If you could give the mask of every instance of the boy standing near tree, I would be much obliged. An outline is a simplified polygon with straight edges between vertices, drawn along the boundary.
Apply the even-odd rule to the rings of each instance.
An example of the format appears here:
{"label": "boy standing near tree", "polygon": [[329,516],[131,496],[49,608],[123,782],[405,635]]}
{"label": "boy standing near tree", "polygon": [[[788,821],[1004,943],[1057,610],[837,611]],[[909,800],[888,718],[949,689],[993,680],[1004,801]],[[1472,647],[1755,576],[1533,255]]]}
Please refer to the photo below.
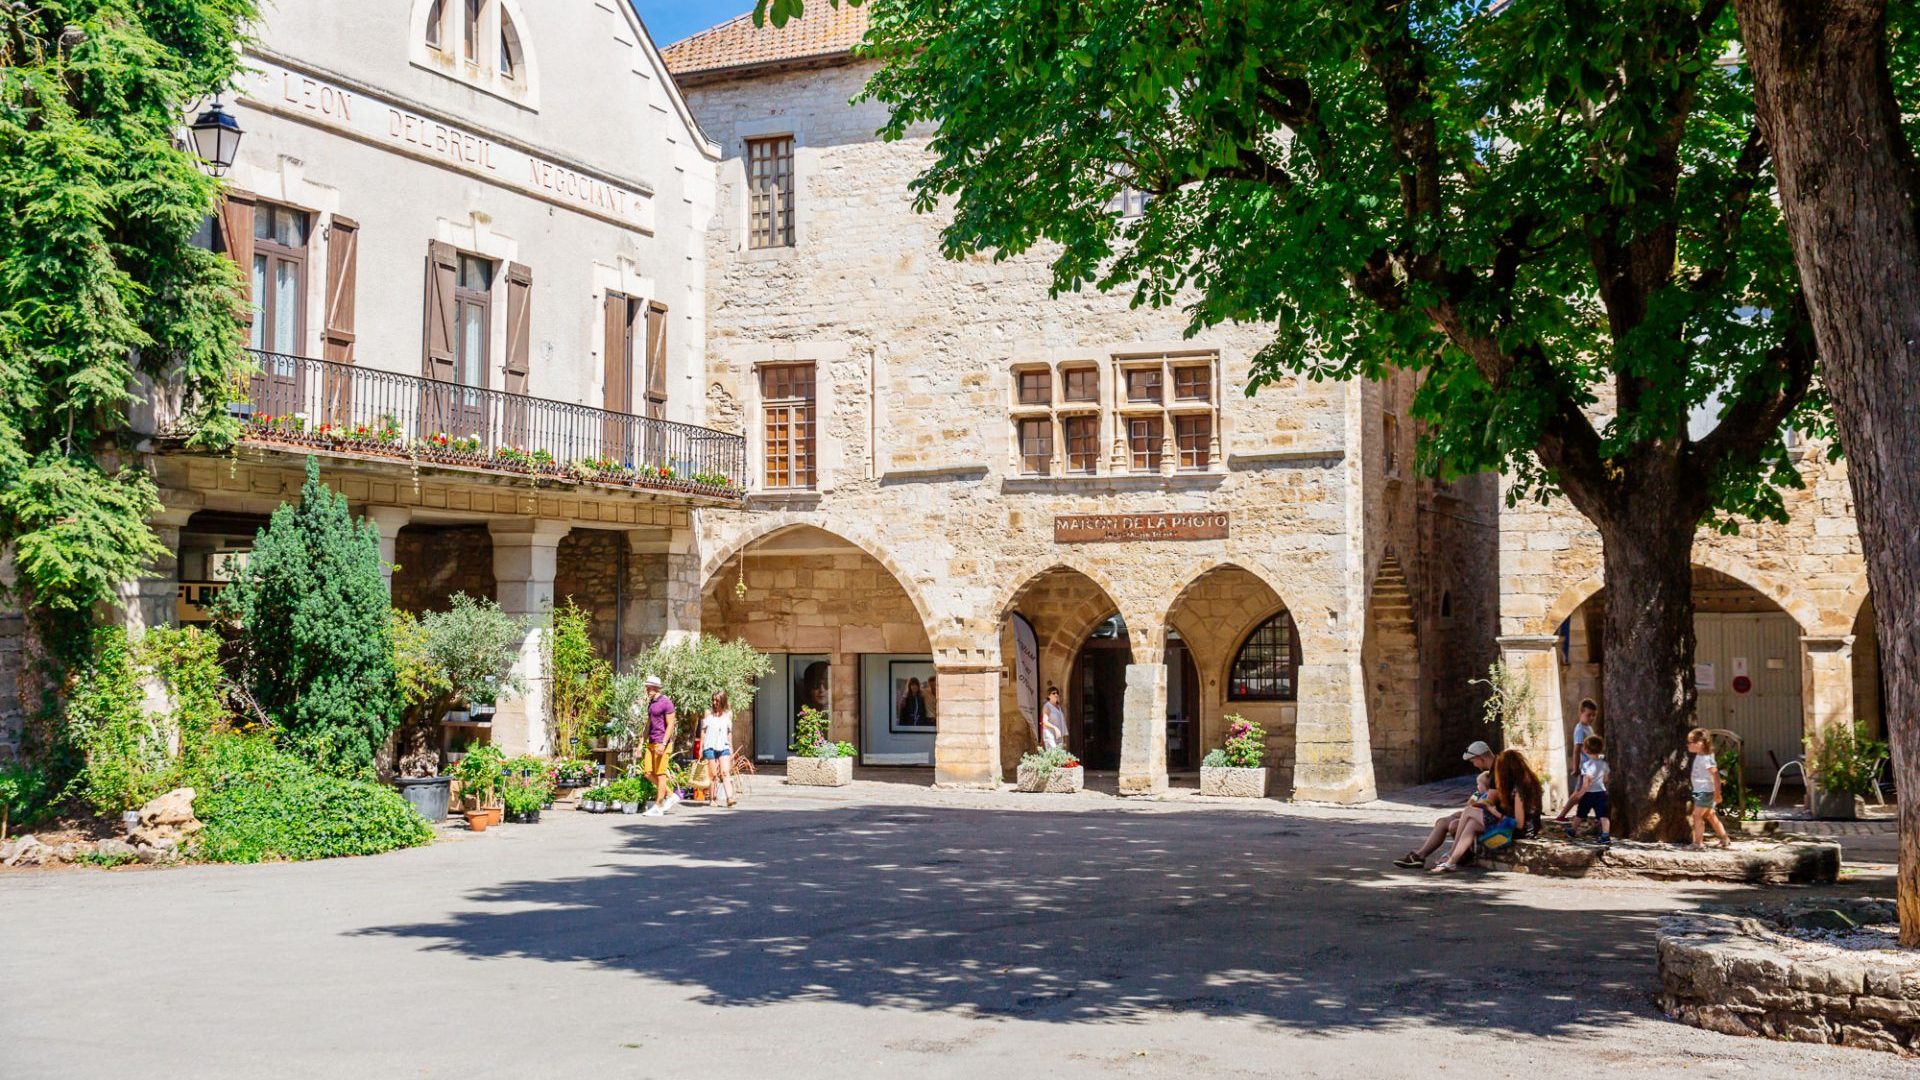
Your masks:
{"label": "boy standing near tree", "polygon": [[1578,786],[1567,804],[1556,819],[1563,824],[1578,805],[1576,821],[1583,821],[1591,814],[1596,818],[1599,831],[1598,842],[1604,845],[1611,844],[1610,825],[1610,802],[1607,790],[1609,767],[1604,756],[1604,741],[1600,735],[1588,735],[1580,747],[1580,778]]}

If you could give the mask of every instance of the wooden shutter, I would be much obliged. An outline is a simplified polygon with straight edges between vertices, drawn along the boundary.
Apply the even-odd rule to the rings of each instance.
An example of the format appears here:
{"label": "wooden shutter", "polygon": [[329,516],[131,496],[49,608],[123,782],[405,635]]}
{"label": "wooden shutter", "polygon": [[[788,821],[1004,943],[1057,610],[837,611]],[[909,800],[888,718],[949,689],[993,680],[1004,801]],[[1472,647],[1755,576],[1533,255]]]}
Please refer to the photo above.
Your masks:
{"label": "wooden shutter", "polygon": [[[528,377],[530,362],[530,311],[531,269],[524,264],[508,263],[506,274],[507,348],[504,365],[504,390],[513,395],[528,394]],[[511,445],[530,446],[533,442],[530,430],[528,404],[517,398],[508,398],[503,405],[503,420],[506,441]]]}
{"label": "wooden shutter", "polygon": [[357,285],[357,245],[359,226],[351,219],[336,215],[331,218],[328,234],[328,262],[324,327],[324,359],[340,363],[352,363],[354,359],[355,296]]}
{"label": "wooden shutter", "polygon": [[[632,305],[627,297],[610,291],[606,295],[603,307],[604,409],[611,414],[625,414],[631,412],[630,335],[629,313]],[[603,423],[603,453],[617,461],[638,464],[632,424],[616,415],[609,415]]]}
{"label": "wooden shutter", "polygon": [[648,304],[645,320],[646,356],[646,391],[651,403],[664,404],[667,397],[667,361],[666,346],[667,324],[667,307],[658,301]]}
{"label": "wooden shutter", "polygon": [[[216,211],[222,243],[228,256],[240,267],[242,297],[250,303],[252,299],[251,290],[255,199],[251,194],[229,189],[220,198]],[[246,320],[250,326],[252,319],[250,308]]]}
{"label": "wooden shutter", "polygon": [[451,382],[455,377],[455,291],[457,276],[457,253],[451,245],[434,240],[430,245],[426,264],[423,374],[430,378]]}

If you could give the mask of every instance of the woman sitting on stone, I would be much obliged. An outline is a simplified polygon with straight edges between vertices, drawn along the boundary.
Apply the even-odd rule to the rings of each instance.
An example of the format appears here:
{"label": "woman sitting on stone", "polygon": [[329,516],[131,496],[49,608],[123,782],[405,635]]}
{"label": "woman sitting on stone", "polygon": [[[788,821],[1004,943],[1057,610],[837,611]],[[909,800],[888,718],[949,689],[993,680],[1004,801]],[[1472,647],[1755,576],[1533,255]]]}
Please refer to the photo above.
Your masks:
{"label": "woman sitting on stone", "polygon": [[1444,860],[1432,868],[1432,872],[1441,873],[1455,871],[1471,853],[1479,836],[1505,818],[1513,818],[1515,836],[1527,834],[1530,826],[1535,830],[1542,805],[1543,788],[1537,776],[1520,751],[1508,748],[1495,757],[1492,768],[1493,784],[1492,798],[1483,805],[1471,803],[1468,807],[1436,824],[1426,843],[1400,861],[1400,865],[1414,867],[1423,865],[1426,857],[1439,848],[1451,837],[1454,844]]}

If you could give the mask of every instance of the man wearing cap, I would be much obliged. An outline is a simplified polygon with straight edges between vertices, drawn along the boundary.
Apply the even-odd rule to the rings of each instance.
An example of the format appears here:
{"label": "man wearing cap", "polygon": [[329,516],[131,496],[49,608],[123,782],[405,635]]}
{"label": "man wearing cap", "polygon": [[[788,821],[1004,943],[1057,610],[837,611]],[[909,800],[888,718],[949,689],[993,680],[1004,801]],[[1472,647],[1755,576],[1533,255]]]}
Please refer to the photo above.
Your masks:
{"label": "man wearing cap", "polygon": [[[1436,822],[1427,840],[1420,848],[1410,852],[1395,861],[1395,865],[1407,868],[1423,867],[1427,858],[1461,828],[1467,828],[1478,834],[1485,826],[1484,814],[1478,805],[1470,805],[1442,818]],[[1463,754],[1463,760],[1471,763],[1477,773],[1490,770],[1495,760],[1495,754],[1487,742],[1476,740],[1469,745]]]}
{"label": "man wearing cap", "polygon": [[647,699],[647,716],[645,746],[642,757],[641,772],[655,788],[655,804],[643,813],[647,816],[662,816],[678,797],[669,790],[668,776],[671,748],[677,723],[674,702],[664,694],[659,676],[650,675],[645,678],[645,691]]}

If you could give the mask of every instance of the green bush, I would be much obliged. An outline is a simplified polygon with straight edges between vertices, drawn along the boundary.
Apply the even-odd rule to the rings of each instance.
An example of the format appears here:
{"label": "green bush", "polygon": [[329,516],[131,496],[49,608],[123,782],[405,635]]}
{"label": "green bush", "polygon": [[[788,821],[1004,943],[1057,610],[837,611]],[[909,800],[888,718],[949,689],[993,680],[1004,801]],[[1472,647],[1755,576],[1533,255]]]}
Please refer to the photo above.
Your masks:
{"label": "green bush", "polygon": [[80,671],[67,705],[68,734],[85,758],[79,776],[79,792],[100,815],[115,815],[138,807],[169,788],[174,772],[167,731],[146,711],[135,654],[124,628],[110,627],[95,630],[91,661]]}
{"label": "green bush", "polygon": [[639,703],[645,700],[640,688],[646,675],[656,675],[662,680],[662,692],[673,702],[680,720],[678,744],[689,747],[715,693],[725,691],[734,716],[749,716],[759,681],[771,671],[771,660],[741,640],[728,641],[704,635],[671,644],[657,644],[635,658],[615,695],[618,706],[615,718],[628,724],[638,723],[644,712]]}
{"label": "green bush", "polygon": [[503,774],[504,756],[499,748],[491,744],[483,744],[469,749],[455,766],[452,775],[460,784],[460,795],[463,800],[470,800],[474,809],[483,809],[490,805],[498,791]]}
{"label": "green bush", "polygon": [[205,826],[195,839],[192,856],[209,861],[247,863],[274,860],[301,860],[376,853],[428,843],[434,831],[399,794],[382,786],[322,772],[301,758],[278,749],[267,735],[228,735],[216,739],[192,781],[196,789],[195,812]]}
{"label": "green bush", "polygon": [[394,728],[400,704],[392,653],[388,589],[381,570],[377,529],[351,515],[344,497],[321,484],[317,463],[311,457],[298,506],[281,505],[259,535],[245,568],[214,604],[219,617],[239,625],[235,644],[241,656],[243,681],[258,707],[289,735],[290,746],[316,764],[342,775],[369,776],[376,754]]}
{"label": "green bush", "polygon": [[544,640],[544,659],[548,682],[548,696],[553,719],[554,753],[562,758],[587,754],[594,737],[607,726],[608,705],[615,688],[612,665],[595,655],[591,637],[591,617],[569,600],[553,609],[552,624]]}
{"label": "green bush", "polygon": [[1259,724],[1237,715],[1229,715],[1223,718],[1227,724],[1227,737],[1224,744],[1224,764],[1229,767],[1242,768],[1257,768],[1261,766],[1265,752],[1265,732]]}
{"label": "green bush", "polygon": [[44,769],[31,763],[15,761],[0,764],[0,840],[6,839],[10,828],[34,825],[49,809],[54,792],[48,775]]}
{"label": "green bush", "polygon": [[794,756],[804,758],[831,758],[839,756],[836,744],[828,740],[830,721],[829,714],[810,706],[803,706],[794,721],[794,741],[788,751]]}
{"label": "green bush", "polygon": [[1081,764],[1068,749],[1056,747],[1027,753],[1020,759],[1020,765],[1033,771],[1036,776],[1045,777],[1054,770],[1072,768]]}
{"label": "green bush", "polygon": [[1834,725],[1820,729],[1806,739],[1808,770],[1813,784],[1819,789],[1832,793],[1859,796],[1872,796],[1881,762],[1888,756],[1888,744],[1871,739],[1866,723],[1856,722],[1850,725]]}

